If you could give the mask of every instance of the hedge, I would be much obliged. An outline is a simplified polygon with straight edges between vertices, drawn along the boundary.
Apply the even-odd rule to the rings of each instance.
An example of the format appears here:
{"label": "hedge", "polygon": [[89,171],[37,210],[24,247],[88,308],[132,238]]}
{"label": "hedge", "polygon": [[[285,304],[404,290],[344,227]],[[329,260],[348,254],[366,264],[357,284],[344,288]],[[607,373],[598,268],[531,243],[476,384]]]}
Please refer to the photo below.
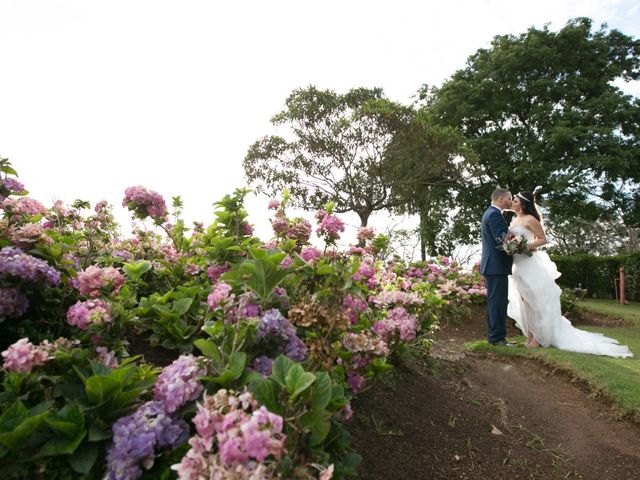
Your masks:
{"label": "hedge", "polygon": [[556,282],[563,288],[575,288],[579,286],[588,290],[588,295],[597,298],[615,298],[614,279],[619,277],[619,270],[621,266],[625,266],[625,295],[628,300],[640,301],[640,252],[631,254],[602,257],[588,254],[582,254],[570,256],[561,256],[557,255],[552,257],[562,275]]}

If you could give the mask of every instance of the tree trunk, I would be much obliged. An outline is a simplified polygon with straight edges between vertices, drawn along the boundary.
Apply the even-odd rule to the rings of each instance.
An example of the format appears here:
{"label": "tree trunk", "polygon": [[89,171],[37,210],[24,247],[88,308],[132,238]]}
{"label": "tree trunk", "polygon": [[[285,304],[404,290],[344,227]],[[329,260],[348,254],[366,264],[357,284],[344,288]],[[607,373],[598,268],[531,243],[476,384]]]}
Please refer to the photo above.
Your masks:
{"label": "tree trunk", "polygon": [[[368,220],[373,210],[369,209],[363,209],[356,212],[358,215],[360,219],[360,227],[367,227],[368,223]],[[366,240],[362,239],[358,241],[357,246],[361,248],[365,247],[365,241]]]}

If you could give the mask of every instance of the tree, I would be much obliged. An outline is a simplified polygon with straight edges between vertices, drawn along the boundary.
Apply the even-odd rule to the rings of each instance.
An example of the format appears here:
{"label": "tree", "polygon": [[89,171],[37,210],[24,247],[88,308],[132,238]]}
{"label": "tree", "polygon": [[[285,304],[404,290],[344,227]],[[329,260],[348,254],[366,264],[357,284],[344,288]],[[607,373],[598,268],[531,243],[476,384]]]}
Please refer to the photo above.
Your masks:
{"label": "tree", "polygon": [[289,140],[277,135],[267,136],[254,143],[250,148],[243,163],[247,180],[259,191],[274,196],[288,188],[293,205],[305,209],[320,208],[329,201],[335,202],[334,211],[338,213],[353,211],[358,215],[362,226],[366,226],[371,212],[392,207],[394,203],[383,167],[383,162],[386,149],[396,133],[409,118],[411,109],[384,98],[382,89],[353,89],[343,95],[309,86],[303,89],[294,90],[286,101],[286,109],[272,118],[272,125],[286,128],[291,134]]}
{"label": "tree", "polygon": [[570,20],[559,32],[533,28],[518,36],[508,35],[495,37],[489,49],[481,49],[469,58],[465,69],[458,71],[438,89],[423,88],[420,93],[427,107],[439,123],[459,128],[477,157],[467,162],[469,173],[456,198],[460,208],[456,221],[462,225],[475,225],[493,189],[501,185],[514,191],[531,190],[537,185],[541,186],[549,221],[559,223],[575,216],[593,221],[599,218],[621,218],[637,226],[640,222],[637,191],[640,180],[640,110],[639,100],[623,93],[614,82],[640,79],[640,42],[616,30],[606,31],[604,25],[597,31],[592,31],[592,21],[586,18]]}
{"label": "tree", "polygon": [[385,160],[385,169],[396,201],[395,212],[403,214],[418,214],[420,221],[418,231],[421,242],[420,250],[423,261],[427,256],[450,255],[454,249],[456,236],[451,214],[456,208],[456,197],[464,175],[464,165],[460,160],[462,155],[473,159],[473,153],[466,148],[464,138],[456,128],[435,124],[426,108],[415,111],[407,125],[398,132],[388,148]]}

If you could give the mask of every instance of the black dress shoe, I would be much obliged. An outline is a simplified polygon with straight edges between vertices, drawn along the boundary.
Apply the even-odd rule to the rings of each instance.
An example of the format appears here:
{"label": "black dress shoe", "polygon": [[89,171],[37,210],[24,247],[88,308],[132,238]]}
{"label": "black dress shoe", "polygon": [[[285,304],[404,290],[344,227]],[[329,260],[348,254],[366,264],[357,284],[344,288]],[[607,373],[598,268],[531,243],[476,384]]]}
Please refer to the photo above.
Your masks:
{"label": "black dress shoe", "polygon": [[499,340],[501,341],[493,342],[488,342],[491,344],[497,346],[513,347],[517,345],[516,344],[511,342],[508,342],[504,340]]}

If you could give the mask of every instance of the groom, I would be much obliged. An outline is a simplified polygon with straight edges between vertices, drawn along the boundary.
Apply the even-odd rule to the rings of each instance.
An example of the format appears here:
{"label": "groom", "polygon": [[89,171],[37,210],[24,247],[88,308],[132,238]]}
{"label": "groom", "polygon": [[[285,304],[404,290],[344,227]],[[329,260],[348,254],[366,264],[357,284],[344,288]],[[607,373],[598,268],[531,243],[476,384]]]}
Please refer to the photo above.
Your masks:
{"label": "groom", "polygon": [[480,271],[484,277],[487,290],[487,306],[488,340],[491,344],[503,346],[511,346],[515,345],[506,342],[506,323],[508,299],[508,277],[511,273],[513,258],[497,248],[501,243],[502,237],[509,231],[502,211],[511,207],[512,195],[508,190],[497,188],[492,195],[492,205],[488,207],[483,216],[481,224],[482,238],[482,253]]}

